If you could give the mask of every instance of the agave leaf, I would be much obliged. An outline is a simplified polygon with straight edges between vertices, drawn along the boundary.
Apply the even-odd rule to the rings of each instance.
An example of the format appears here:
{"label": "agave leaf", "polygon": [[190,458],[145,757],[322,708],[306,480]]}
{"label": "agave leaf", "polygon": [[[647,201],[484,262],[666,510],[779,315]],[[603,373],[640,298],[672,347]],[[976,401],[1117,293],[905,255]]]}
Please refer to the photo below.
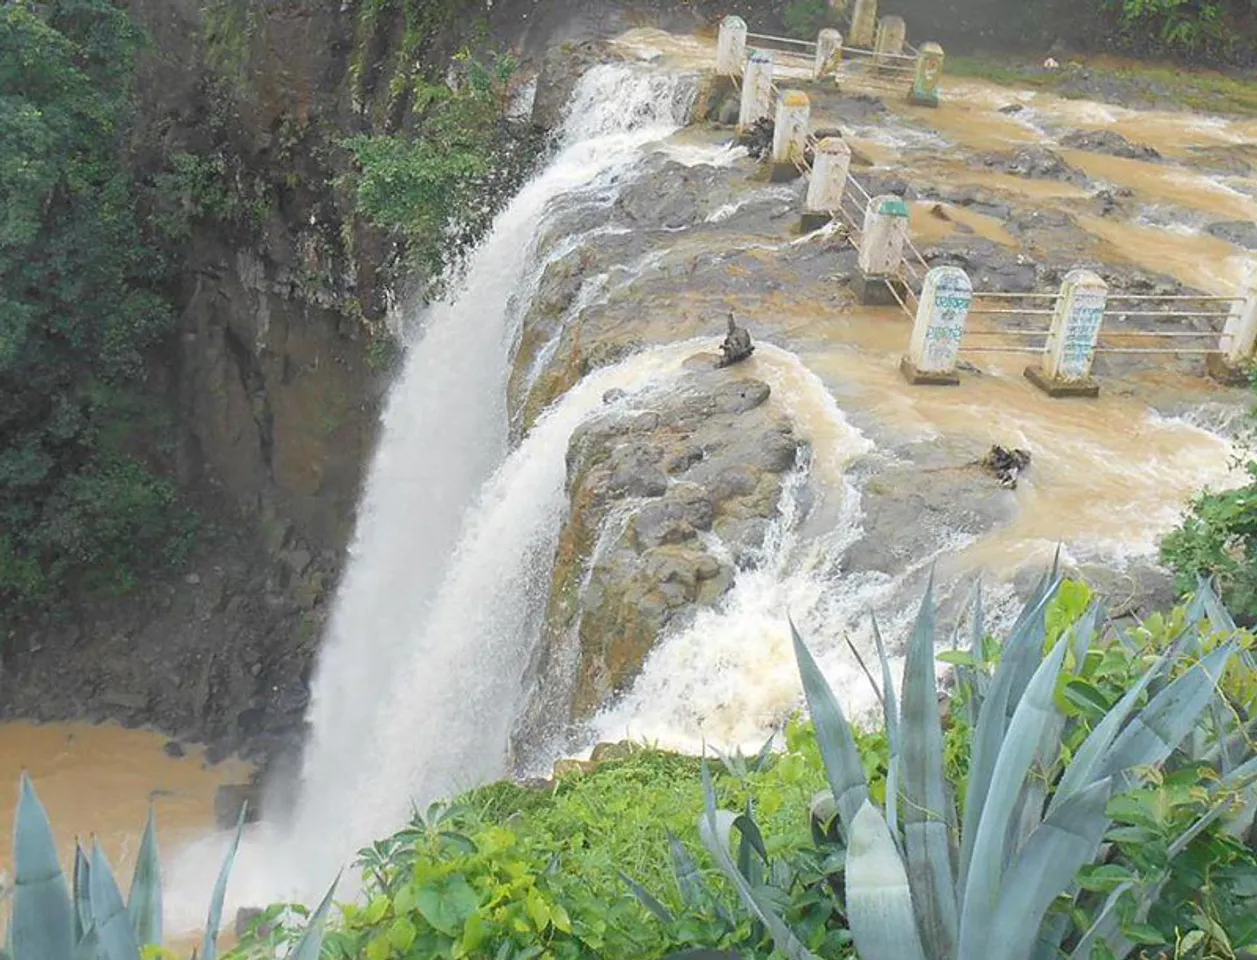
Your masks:
{"label": "agave leaf", "polygon": [[899,776],[904,801],[903,816],[908,879],[917,908],[922,942],[929,956],[950,957],[955,951],[959,923],[954,873],[943,770],[943,740],[938,705],[934,658],[935,621],[932,574],[908,646],[903,685],[903,750]]}
{"label": "agave leaf", "polygon": [[1015,711],[994,766],[988,795],[977,827],[970,867],[963,895],[959,953],[961,957],[984,957],[986,953],[991,918],[998,906],[1010,818],[1044,729],[1058,712],[1054,702],[1054,691],[1067,647],[1064,640],[1058,642],[1033,675]]}
{"label": "agave leaf", "polygon": [[76,942],[73,955],[73,960],[99,960],[101,953],[95,927],[89,925],[84,931],[82,935]]}
{"label": "agave leaf", "polygon": [[332,901],[333,895],[340,878],[339,874],[331,885],[308,923],[304,932],[292,952],[288,955],[291,960],[318,960],[323,944],[326,920]]}
{"label": "agave leaf", "polygon": [[730,854],[730,833],[736,818],[729,811],[717,810],[715,803],[715,792],[708,766],[704,760],[702,767],[702,776],[705,795],[705,811],[700,817],[699,827],[702,839],[748,909],[769,933],[776,948],[790,960],[818,960],[775,913],[767,903],[747,882],[734,863]]}
{"label": "agave leaf", "polygon": [[1206,656],[1156,694],[1144,709],[1118,735],[1100,768],[1100,777],[1113,776],[1119,779],[1119,791],[1128,779],[1125,772],[1135,767],[1159,764],[1173,751],[1192,729],[1215,692],[1215,688],[1234,649],[1233,644],[1226,644]]}
{"label": "agave leaf", "polygon": [[1237,625],[1221,601],[1213,586],[1212,580],[1201,577],[1198,582],[1197,594],[1202,597],[1204,612],[1214,631],[1230,634],[1237,632]]}
{"label": "agave leaf", "polygon": [[84,938],[92,925],[90,898],[90,862],[76,838],[75,851],[75,860],[72,889],[74,909],[74,935],[76,942]]}
{"label": "agave leaf", "polygon": [[63,960],[71,955],[73,927],[71,901],[58,859],[56,846],[46,812],[26,772],[21,775],[19,798],[15,821],[15,872],[12,916],[10,921],[9,940],[12,954],[22,960]]}
{"label": "agave leaf", "polygon": [[668,924],[673,922],[673,916],[662,903],[640,884],[622,871],[619,871],[619,875],[622,880],[630,889],[641,904],[653,915],[663,923]]}
{"label": "agave leaf", "polygon": [[988,919],[990,932],[986,956],[990,960],[1023,960],[1030,955],[1046,912],[1057,897],[1071,887],[1077,871],[1095,857],[1109,822],[1105,811],[1112,784],[1111,780],[1101,780],[1078,793],[1045,820],[1029,837],[1006,874],[998,911]]}
{"label": "agave leaf", "polygon": [[959,887],[962,891],[967,885],[974,844],[987,800],[995,765],[1004,740],[1015,674],[1023,669],[1017,661],[1027,661],[1032,664],[1039,658],[1046,633],[1046,624],[1042,612],[1056,592],[1059,582],[1044,589],[1039,589],[1018,618],[1018,624],[1011,633],[999,665],[991,682],[973,731],[969,775],[966,788],[959,874]]}
{"label": "agave leaf", "polygon": [[93,924],[99,943],[99,955],[106,960],[139,960],[140,946],[112,871],[98,843],[93,845],[90,870],[90,894]]}
{"label": "agave leaf", "polygon": [[852,732],[827,682],[791,620],[790,624],[797,663],[828,780],[839,808],[844,834],[848,832],[860,805],[868,798],[867,782]]}
{"label": "agave leaf", "polygon": [[1147,687],[1159,676],[1169,660],[1168,655],[1162,655],[1141,675],[1137,681],[1109,711],[1089,734],[1064,772],[1049,807],[1049,815],[1075,794],[1096,780],[1101,779],[1100,768],[1126,720]]}
{"label": "agave leaf", "polygon": [[919,937],[908,879],[902,860],[884,819],[869,802],[865,800],[852,824],[846,858],[846,896],[848,925],[856,947],[862,960],[925,960],[926,954]]}
{"label": "agave leaf", "polygon": [[157,846],[155,811],[150,803],[149,816],[142,838],[131,886],[127,907],[138,942],[142,945],[162,945],[162,897],[160,865]]}
{"label": "agave leaf", "polygon": [[674,872],[683,902],[687,907],[699,907],[704,901],[706,892],[697,863],[675,834],[669,829],[667,833]]}
{"label": "agave leaf", "polygon": [[899,710],[889,660],[875,615],[871,620],[874,641],[881,667],[885,693],[882,701],[889,747],[888,770],[886,785],[886,817],[891,835],[898,843],[898,772],[901,748]]}
{"label": "agave leaf", "polygon": [[[745,813],[735,818],[734,825],[740,832],[738,863],[739,869],[753,886],[762,885],[763,873],[762,866],[768,864],[769,860],[765,844],[758,826],[754,820],[749,798]],[[752,853],[757,854],[760,859],[756,860]]]}
{"label": "agave leaf", "polygon": [[216,960],[217,939],[228,881],[243,831],[247,809],[247,803],[242,805],[233,839],[223,863],[212,894],[202,945],[201,960]]}

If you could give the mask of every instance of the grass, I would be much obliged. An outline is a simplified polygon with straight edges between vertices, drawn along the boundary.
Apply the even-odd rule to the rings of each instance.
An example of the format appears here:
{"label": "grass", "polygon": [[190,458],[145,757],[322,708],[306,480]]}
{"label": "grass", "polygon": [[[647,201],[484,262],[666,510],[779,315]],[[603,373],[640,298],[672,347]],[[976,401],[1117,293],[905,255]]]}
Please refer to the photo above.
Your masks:
{"label": "grass", "polygon": [[987,57],[949,57],[946,66],[947,75],[980,79],[1003,85],[1049,90],[1071,99],[1155,101],[1198,111],[1249,116],[1257,116],[1257,78],[1243,78],[1210,71],[1194,71],[1161,65],[1103,60],[1086,63],[1082,71],[1067,65],[1056,71],[1045,71],[1040,66]]}

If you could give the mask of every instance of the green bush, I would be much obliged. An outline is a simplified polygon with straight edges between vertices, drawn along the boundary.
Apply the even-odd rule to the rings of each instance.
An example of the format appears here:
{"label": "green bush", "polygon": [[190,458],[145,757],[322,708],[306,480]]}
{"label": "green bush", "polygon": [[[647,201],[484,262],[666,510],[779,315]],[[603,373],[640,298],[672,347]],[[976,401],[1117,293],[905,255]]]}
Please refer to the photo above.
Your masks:
{"label": "green bush", "polygon": [[782,22],[788,35],[800,39],[815,40],[821,28],[837,26],[837,17],[827,0],[788,0],[782,11]]}
{"label": "green bush", "polygon": [[134,61],[142,39],[123,10],[107,0],[55,0],[46,4],[0,4],[0,608],[9,613],[56,601],[71,584],[95,582],[124,587],[148,560],[178,555],[191,528],[169,482],[149,470],[159,438],[127,416],[144,394],[145,356],[173,328],[174,315],[162,292],[167,264],[147,237],[138,210],[137,189],[121,161],[131,111]]}

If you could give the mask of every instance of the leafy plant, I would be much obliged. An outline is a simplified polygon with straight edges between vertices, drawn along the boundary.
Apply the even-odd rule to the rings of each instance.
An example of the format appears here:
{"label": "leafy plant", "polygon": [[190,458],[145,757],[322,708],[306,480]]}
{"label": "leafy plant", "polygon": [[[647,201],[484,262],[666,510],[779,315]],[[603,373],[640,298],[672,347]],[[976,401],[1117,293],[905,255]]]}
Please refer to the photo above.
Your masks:
{"label": "leafy plant", "polygon": [[[802,639],[795,633],[796,654],[845,846],[845,913],[854,942],[863,960],[1021,958],[1053,955],[1069,942],[1077,958],[1129,955],[1166,890],[1166,877],[1122,884],[1092,916],[1081,910],[1086,896],[1076,877],[1081,868],[1096,861],[1114,817],[1131,812],[1117,800],[1142,787],[1186,740],[1194,753],[1216,752],[1235,725],[1215,722],[1212,747],[1199,726],[1215,701],[1215,688],[1240,647],[1214,597],[1202,595],[1186,618],[1186,630],[1110,704],[1082,693],[1109,651],[1095,645],[1100,612],[1094,605],[1081,617],[1049,626],[1048,609],[1061,584],[1045,579],[1002,646],[992,670],[979,595],[975,603],[971,648],[950,658],[956,662],[962,713],[971,730],[971,747],[961,805],[946,774],[944,736],[936,702],[935,625],[932,591],[928,589],[910,639],[899,703],[882,646],[882,696],[890,752],[884,810],[873,804],[855,735]],[[718,809],[710,777],[705,779],[704,840],[752,915],[765,927],[778,950],[793,960],[813,960],[815,947],[782,919],[754,877],[735,863],[729,848],[733,828],[753,837],[753,820]],[[1164,851],[1170,860],[1198,838],[1257,773],[1257,761],[1249,761],[1217,777],[1214,789],[1201,788],[1190,795],[1207,810],[1171,840]],[[1071,901],[1083,928],[1071,938],[1068,912],[1049,911]],[[1067,705],[1078,698],[1098,709],[1091,723]]]}
{"label": "leafy plant", "polygon": [[[76,957],[97,957],[101,960],[141,960],[142,948],[162,945],[162,897],[155,819],[151,810],[141,843],[129,897],[125,904],[110,866],[97,843],[88,855],[77,843],[71,891],[67,889],[50,823],[31,781],[22,774],[15,832],[15,883],[9,931],[9,957],[13,960],[57,960]],[[228,878],[243,829],[245,812],[242,808],[233,842],[225,859],[211,899],[201,952],[203,960],[216,960],[216,944]],[[336,884],[332,885],[291,954],[292,960],[317,960],[322,947],[324,925]]]}

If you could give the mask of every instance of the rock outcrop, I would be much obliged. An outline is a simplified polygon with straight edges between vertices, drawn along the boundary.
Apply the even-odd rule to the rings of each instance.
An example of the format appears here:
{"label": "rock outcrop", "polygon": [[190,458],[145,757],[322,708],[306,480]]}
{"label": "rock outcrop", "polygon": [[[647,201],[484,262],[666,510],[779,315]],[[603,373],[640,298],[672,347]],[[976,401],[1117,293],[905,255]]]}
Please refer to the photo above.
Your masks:
{"label": "rock outcrop", "polygon": [[795,465],[801,447],[790,424],[770,401],[770,386],[745,374],[711,369],[715,358],[703,355],[673,388],[627,397],[607,396],[608,409],[587,422],[572,438],[567,457],[567,486],[572,506],[561,533],[550,602],[530,680],[537,689],[515,739],[517,759],[526,757],[529,748],[561,736],[569,722],[587,718],[634,679],[658,637],[703,607],[717,603],[733,585],[737,567],[757,564],[767,529],[778,512],[784,475]]}

